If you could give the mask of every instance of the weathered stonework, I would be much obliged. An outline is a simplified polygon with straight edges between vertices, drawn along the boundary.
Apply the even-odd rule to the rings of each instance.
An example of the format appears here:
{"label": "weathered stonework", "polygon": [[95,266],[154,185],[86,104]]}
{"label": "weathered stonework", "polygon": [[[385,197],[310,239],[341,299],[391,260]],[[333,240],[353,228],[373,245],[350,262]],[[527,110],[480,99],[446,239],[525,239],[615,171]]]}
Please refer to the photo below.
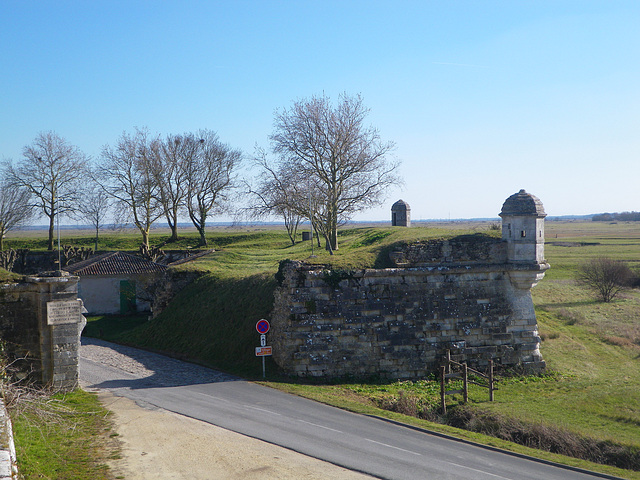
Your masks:
{"label": "weathered stonework", "polygon": [[[79,335],[86,322],[82,314],[82,304],[77,295],[78,276],[35,276],[26,278],[20,283],[0,285],[0,335],[8,358],[19,371],[19,375],[33,381],[61,390],[73,389],[78,383],[78,361]],[[79,307],[70,309],[68,314],[56,317],[52,316],[53,307],[68,306],[76,301]]]}
{"label": "weathered stonework", "polygon": [[391,258],[399,268],[332,271],[321,266],[292,262],[281,265],[280,286],[276,291],[270,338],[274,359],[287,373],[302,376],[378,375],[389,378],[422,378],[434,372],[448,349],[455,359],[481,369],[491,360],[501,368],[520,367],[532,371],[541,371],[546,367],[539,350],[540,339],[530,290],[544,275],[549,266],[543,259],[538,235],[518,236],[517,242],[533,242],[537,245],[524,257],[522,248],[513,248],[509,238],[499,239],[481,235],[468,235],[446,240],[436,240],[408,246],[392,253]]}

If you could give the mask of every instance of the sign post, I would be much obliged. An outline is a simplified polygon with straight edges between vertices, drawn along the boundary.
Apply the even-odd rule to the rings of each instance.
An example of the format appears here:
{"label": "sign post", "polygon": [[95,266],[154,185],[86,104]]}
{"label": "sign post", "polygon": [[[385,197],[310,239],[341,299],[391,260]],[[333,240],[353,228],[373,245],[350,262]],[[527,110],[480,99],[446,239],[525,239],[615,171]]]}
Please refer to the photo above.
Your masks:
{"label": "sign post", "polygon": [[270,329],[270,324],[266,319],[262,319],[257,322],[256,327],[257,332],[260,334],[260,347],[256,347],[255,352],[256,356],[262,357],[262,362],[263,378],[267,377],[266,376],[265,365],[265,356],[272,356],[272,347],[266,345],[266,335]]}

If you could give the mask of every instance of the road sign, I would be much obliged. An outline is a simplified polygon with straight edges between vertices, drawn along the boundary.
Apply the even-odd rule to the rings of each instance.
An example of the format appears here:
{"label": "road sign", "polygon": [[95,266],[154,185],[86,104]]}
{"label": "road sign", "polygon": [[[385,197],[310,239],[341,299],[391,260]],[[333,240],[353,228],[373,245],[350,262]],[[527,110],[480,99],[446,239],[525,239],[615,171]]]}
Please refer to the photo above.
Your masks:
{"label": "road sign", "polygon": [[265,334],[269,331],[270,327],[269,323],[266,319],[262,319],[257,322],[256,326],[256,330],[261,334]]}
{"label": "road sign", "polygon": [[265,334],[261,334],[260,337],[260,342],[262,347],[266,346],[266,336]]}
{"label": "road sign", "polygon": [[256,356],[271,356],[272,354],[272,346],[264,346],[260,347],[255,347]]}

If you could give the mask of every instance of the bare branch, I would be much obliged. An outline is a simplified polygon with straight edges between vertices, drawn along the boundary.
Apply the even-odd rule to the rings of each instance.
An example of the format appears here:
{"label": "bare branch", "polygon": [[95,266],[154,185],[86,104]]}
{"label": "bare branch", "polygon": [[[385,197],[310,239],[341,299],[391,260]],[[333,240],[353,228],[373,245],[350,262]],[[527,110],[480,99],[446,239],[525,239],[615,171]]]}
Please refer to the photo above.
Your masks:
{"label": "bare branch", "polygon": [[8,180],[8,171],[11,167],[9,163],[5,163],[2,168],[2,177],[0,181],[0,252],[4,247],[3,241],[5,236],[9,231],[17,229],[29,222],[33,214],[33,209],[31,201],[31,195],[28,189],[12,184]]}

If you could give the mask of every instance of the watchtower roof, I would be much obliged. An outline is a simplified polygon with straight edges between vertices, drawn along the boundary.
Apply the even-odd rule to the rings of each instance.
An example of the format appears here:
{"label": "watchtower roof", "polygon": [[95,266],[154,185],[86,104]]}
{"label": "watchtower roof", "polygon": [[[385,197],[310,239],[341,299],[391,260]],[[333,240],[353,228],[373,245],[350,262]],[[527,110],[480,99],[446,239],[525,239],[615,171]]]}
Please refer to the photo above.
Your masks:
{"label": "watchtower roof", "polygon": [[504,202],[500,216],[511,215],[519,216],[526,215],[530,215],[538,217],[545,217],[546,215],[542,202],[535,196],[522,189],[517,193],[512,195]]}
{"label": "watchtower roof", "polygon": [[391,206],[392,211],[396,211],[400,210],[401,211],[405,211],[410,210],[410,206],[403,200],[401,199],[397,201]]}

